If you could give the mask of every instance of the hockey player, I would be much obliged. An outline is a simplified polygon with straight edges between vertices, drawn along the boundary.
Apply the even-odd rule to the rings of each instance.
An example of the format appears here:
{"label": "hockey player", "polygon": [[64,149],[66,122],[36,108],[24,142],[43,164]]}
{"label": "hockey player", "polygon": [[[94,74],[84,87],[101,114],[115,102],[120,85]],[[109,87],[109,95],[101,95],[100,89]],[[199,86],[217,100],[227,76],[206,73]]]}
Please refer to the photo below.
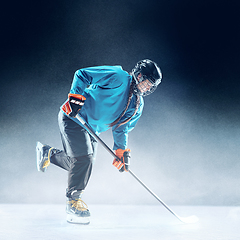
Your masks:
{"label": "hockey player", "polygon": [[78,114],[84,119],[97,135],[111,128],[114,141],[113,149],[121,162],[116,159],[113,160],[113,165],[117,167],[120,172],[128,171],[129,165],[130,149],[127,148],[128,138],[128,134],[135,126],[142,113],[144,103],[142,97],[152,93],[160,83],[162,78],[161,70],[155,62],[146,59],[137,63],[130,74],[123,70],[121,66],[100,66],[81,69],[75,72],[72,84],[68,98],[61,107],[59,112],[58,119],[62,142],[64,150],[60,150],[38,142],[36,147],[38,171],[45,172],[48,166],[52,163],[68,171],[68,187],[66,193],[67,201],[67,205],[66,209],[68,222],[86,224],[90,223],[90,213],[87,206],[82,200],[82,194],[88,183],[91,173],[93,162],[96,156],[97,142],[91,135],[82,125],[75,116]]}

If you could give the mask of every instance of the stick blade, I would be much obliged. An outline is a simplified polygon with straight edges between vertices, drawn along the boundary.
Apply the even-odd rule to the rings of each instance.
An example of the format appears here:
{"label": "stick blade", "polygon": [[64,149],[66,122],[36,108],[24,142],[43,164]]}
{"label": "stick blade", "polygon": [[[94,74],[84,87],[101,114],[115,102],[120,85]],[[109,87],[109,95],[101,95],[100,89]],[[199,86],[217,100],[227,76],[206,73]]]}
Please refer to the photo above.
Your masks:
{"label": "stick blade", "polygon": [[186,217],[180,217],[179,219],[184,223],[188,224],[195,223],[199,221],[199,218],[197,216],[193,215],[192,216]]}

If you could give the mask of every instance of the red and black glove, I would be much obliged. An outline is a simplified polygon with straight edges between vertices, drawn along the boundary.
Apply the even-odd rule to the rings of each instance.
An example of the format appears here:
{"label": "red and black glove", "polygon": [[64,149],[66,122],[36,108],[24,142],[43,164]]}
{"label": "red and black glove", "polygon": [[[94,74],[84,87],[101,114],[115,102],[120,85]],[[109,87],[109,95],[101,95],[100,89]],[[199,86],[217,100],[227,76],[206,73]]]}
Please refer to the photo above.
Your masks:
{"label": "red and black glove", "polygon": [[114,158],[113,165],[121,172],[127,171],[129,170],[130,162],[130,157],[131,159],[130,153],[130,149],[124,149],[126,150],[118,149],[116,150],[115,151],[116,156],[121,160],[115,159]]}
{"label": "red and black glove", "polygon": [[84,104],[84,103],[86,99],[85,97],[79,94],[73,94],[69,93],[68,96],[68,101],[63,105],[62,109],[65,113],[71,117],[75,117],[79,112]]}

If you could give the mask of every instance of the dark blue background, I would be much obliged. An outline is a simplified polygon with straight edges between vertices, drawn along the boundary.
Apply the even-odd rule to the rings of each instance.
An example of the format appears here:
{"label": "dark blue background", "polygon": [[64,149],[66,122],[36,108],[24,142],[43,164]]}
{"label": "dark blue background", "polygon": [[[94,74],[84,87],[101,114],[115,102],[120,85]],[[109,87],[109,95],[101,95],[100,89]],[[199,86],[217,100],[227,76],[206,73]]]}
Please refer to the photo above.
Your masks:
{"label": "dark blue background", "polygon": [[[23,182],[29,179],[26,175],[35,171],[35,142],[38,140],[61,147],[56,117],[60,106],[68,94],[74,71],[83,67],[106,64],[111,65],[120,64],[125,70],[130,71],[137,61],[146,58],[156,61],[161,67],[163,74],[163,81],[155,93],[144,99],[146,103],[143,116],[131,136],[130,146],[142,157],[142,150],[147,157],[150,153],[154,155],[149,161],[167,174],[163,179],[182,179],[182,173],[191,175],[193,185],[183,188],[197,193],[189,200],[177,202],[172,190],[167,192],[172,203],[221,204],[234,204],[237,195],[231,186],[238,183],[239,163],[239,90],[240,36],[239,1],[171,0],[148,1],[126,0],[119,1],[107,0],[99,1],[95,0],[83,1],[63,0],[61,1],[9,1],[0,9],[1,32],[0,45],[1,53],[0,72],[1,86],[0,91],[1,155],[0,168],[7,174],[1,174],[1,180],[3,184],[2,201],[15,201],[7,193],[9,181],[13,189],[17,189],[16,178]],[[229,177],[229,181],[224,187],[219,181]],[[134,168],[140,171],[146,160]],[[179,189],[172,181],[168,188]],[[184,180],[176,180],[184,185],[190,181]],[[214,185],[209,187],[209,193],[204,193],[209,183]],[[141,139],[140,148],[134,144]],[[218,202],[220,191],[222,193],[220,203]],[[24,184],[25,188],[35,189]],[[29,196],[25,202],[31,201]],[[160,171],[156,176],[162,176]],[[113,142],[109,140],[110,147]],[[218,175],[212,177],[213,173]]]}

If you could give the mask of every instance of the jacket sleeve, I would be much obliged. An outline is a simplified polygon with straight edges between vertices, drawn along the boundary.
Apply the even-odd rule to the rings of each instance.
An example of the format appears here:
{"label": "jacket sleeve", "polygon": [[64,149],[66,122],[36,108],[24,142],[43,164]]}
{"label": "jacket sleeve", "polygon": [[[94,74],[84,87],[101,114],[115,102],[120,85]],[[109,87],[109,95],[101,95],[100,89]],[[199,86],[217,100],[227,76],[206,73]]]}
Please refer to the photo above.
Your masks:
{"label": "jacket sleeve", "polygon": [[114,126],[112,129],[113,136],[114,142],[113,150],[120,149],[126,149],[128,144],[128,133],[134,129],[138,121],[142,114],[143,106],[143,101],[142,101],[136,114],[130,121],[125,124],[120,126],[121,127],[115,128],[118,126]]}

